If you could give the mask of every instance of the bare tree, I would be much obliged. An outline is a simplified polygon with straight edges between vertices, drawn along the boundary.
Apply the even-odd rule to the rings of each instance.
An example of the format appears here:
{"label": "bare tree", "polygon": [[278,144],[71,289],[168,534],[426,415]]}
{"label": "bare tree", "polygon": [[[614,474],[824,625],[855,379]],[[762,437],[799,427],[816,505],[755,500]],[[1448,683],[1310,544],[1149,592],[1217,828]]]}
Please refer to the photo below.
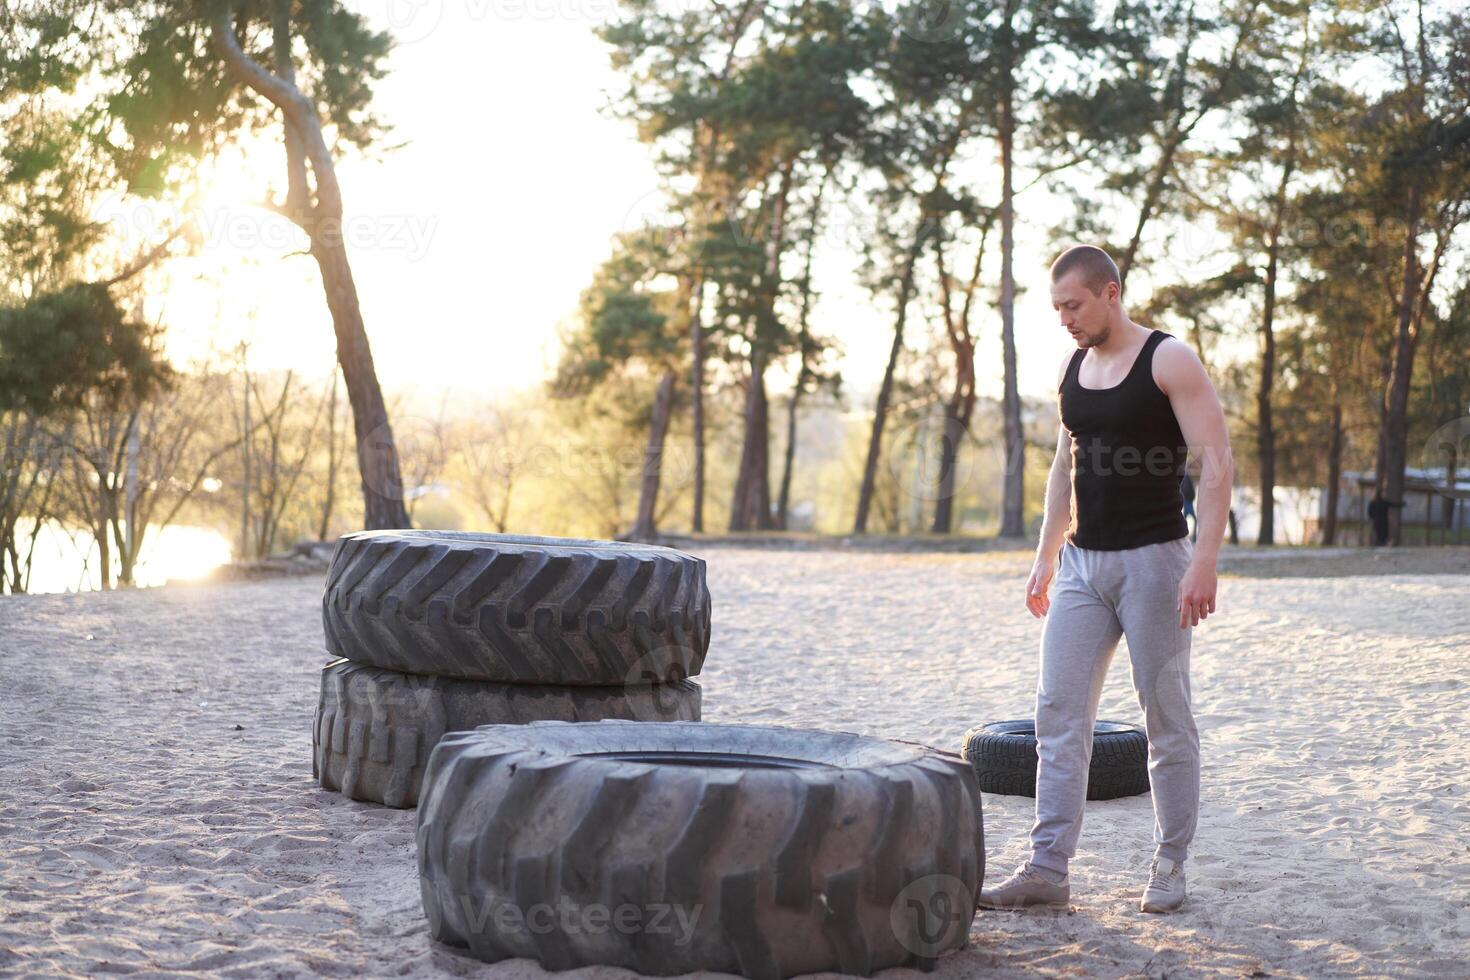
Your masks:
{"label": "bare tree", "polygon": [[62,472],[68,500],[60,515],[83,524],[90,532],[98,552],[99,581],[102,589],[135,584],[138,561],[150,536],[171,525],[197,496],[222,459],[237,447],[239,440],[221,433],[216,425],[222,402],[228,397],[225,377],[208,370],[185,378],[143,400],[115,403],[99,393],[85,400],[66,441],[68,456]]}
{"label": "bare tree", "polygon": [[63,432],[58,433],[31,412],[15,411],[0,414],[0,592],[20,593],[28,591],[37,536],[49,519],[56,488]]}
{"label": "bare tree", "polygon": [[272,394],[269,376],[246,375],[251,430],[241,433],[250,463],[238,479],[242,512],[246,515],[248,540],[243,543],[244,553],[258,559],[270,556],[285,532],[300,533],[315,526],[316,509],[304,499],[303,478],[312,459],[329,398],[327,391],[317,395],[299,383],[293,370],[282,375],[279,388]]}
{"label": "bare tree", "polygon": [[402,455],[405,477],[405,501],[410,522],[424,497],[435,491],[444,473],[449,460],[450,429],[445,416],[445,405],[441,402],[438,414],[432,419],[415,419],[416,424],[405,433]]}
{"label": "bare tree", "polygon": [[343,429],[339,421],[340,411],[338,392],[340,372],[334,367],[326,413],[327,423],[327,456],[323,486],[324,490],[319,528],[316,537],[319,541],[329,540],[337,500],[336,493],[344,451]]}

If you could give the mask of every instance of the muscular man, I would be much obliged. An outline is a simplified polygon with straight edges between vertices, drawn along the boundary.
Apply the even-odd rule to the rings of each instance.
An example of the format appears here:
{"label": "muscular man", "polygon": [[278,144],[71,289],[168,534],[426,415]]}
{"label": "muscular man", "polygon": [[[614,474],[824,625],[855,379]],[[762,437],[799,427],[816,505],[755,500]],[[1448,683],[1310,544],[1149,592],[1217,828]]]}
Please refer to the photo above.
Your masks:
{"label": "muscular man", "polygon": [[[1131,321],[1121,304],[1120,276],[1112,259],[1100,248],[1078,245],[1065,251],[1051,267],[1052,304],[1077,347],[1058,368],[1060,433],[1047,487],[1046,510],[1035,562],[1027,584],[1026,606],[1035,617],[1045,617],[1035,711],[1038,752],[1036,807],[1029,860],[1008,880],[980,894],[982,908],[1008,908],[1069,902],[1068,863],[1075,853],[1082,822],[1096,713],[1105,676],[1120,637],[1126,635],[1133,681],[1148,738],[1149,775],[1155,814],[1155,854],[1140,906],[1145,913],[1176,910],[1185,898],[1184,861],[1196,827],[1200,772],[1198,735],[1192,714],[1188,668],[1192,628],[1216,610],[1216,562],[1227,520],[1233,468],[1223,412],[1205,369],[1189,345]],[[1201,461],[1196,542],[1191,542],[1182,509],[1181,478],[1190,452]]]}

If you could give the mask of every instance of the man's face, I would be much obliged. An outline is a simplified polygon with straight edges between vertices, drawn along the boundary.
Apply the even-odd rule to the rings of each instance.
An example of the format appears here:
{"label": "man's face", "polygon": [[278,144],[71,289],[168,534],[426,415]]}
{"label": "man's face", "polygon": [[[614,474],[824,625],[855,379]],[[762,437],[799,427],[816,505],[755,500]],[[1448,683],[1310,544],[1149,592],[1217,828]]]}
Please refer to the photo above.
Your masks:
{"label": "man's face", "polygon": [[1051,298],[1053,307],[1058,313],[1060,322],[1080,348],[1084,349],[1104,342],[1108,337],[1112,303],[1116,297],[1117,285],[1110,282],[1105,284],[1101,292],[1095,295],[1087,286],[1080,272],[1068,273],[1051,285]]}

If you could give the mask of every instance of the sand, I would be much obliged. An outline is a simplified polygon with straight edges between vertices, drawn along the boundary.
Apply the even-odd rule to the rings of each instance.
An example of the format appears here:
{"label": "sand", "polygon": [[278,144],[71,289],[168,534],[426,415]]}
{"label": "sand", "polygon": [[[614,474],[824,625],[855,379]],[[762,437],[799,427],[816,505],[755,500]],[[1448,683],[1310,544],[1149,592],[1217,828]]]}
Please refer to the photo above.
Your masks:
{"label": "sand", "polygon": [[[528,959],[485,966],[429,941],[414,876],[414,814],[348,801],[313,784],[309,735],[322,649],[318,578],[297,578],[124,593],[0,598],[0,974],[199,973],[227,976],[549,976]],[[934,976],[1467,976],[1470,959],[1470,574],[1386,574],[1281,578],[1224,577],[1217,614],[1195,632],[1194,681],[1204,757],[1204,805],[1189,867],[1191,901],[1181,913],[1159,918],[1135,911],[1152,847],[1149,798],[1089,803],[1069,910],[978,914],[967,949],[945,956]],[[715,630],[703,682],[706,720],[812,726],[915,739],[954,751],[970,725],[1029,714],[1040,625],[1021,608],[1023,556],[758,551],[709,549]],[[1001,877],[1024,858],[1031,800],[985,796],[990,878]],[[1137,719],[1122,648],[1104,694],[1104,716]],[[575,977],[632,977],[623,969],[591,968]]]}

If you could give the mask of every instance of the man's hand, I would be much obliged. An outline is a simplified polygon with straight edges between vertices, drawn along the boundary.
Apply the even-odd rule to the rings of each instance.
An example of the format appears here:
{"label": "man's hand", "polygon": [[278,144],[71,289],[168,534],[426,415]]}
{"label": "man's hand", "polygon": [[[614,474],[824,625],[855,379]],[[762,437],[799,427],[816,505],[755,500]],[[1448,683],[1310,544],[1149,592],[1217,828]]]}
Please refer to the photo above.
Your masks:
{"label": "man's hand", "polygon": [[1180,583],[1178,595],[1179,624],[1181,629],[1198,624],[1216,609],[1217,575],[1213,562],[1203,563],[1192,561]]}
{"label": "man's hand", "polygon": [[1054,576],[1054,563],[1044,557],[1038,557],[1029,576],[1026,589],[1026,607],[1037,619],[1045,616],[1049,608],[1048,588]]}

